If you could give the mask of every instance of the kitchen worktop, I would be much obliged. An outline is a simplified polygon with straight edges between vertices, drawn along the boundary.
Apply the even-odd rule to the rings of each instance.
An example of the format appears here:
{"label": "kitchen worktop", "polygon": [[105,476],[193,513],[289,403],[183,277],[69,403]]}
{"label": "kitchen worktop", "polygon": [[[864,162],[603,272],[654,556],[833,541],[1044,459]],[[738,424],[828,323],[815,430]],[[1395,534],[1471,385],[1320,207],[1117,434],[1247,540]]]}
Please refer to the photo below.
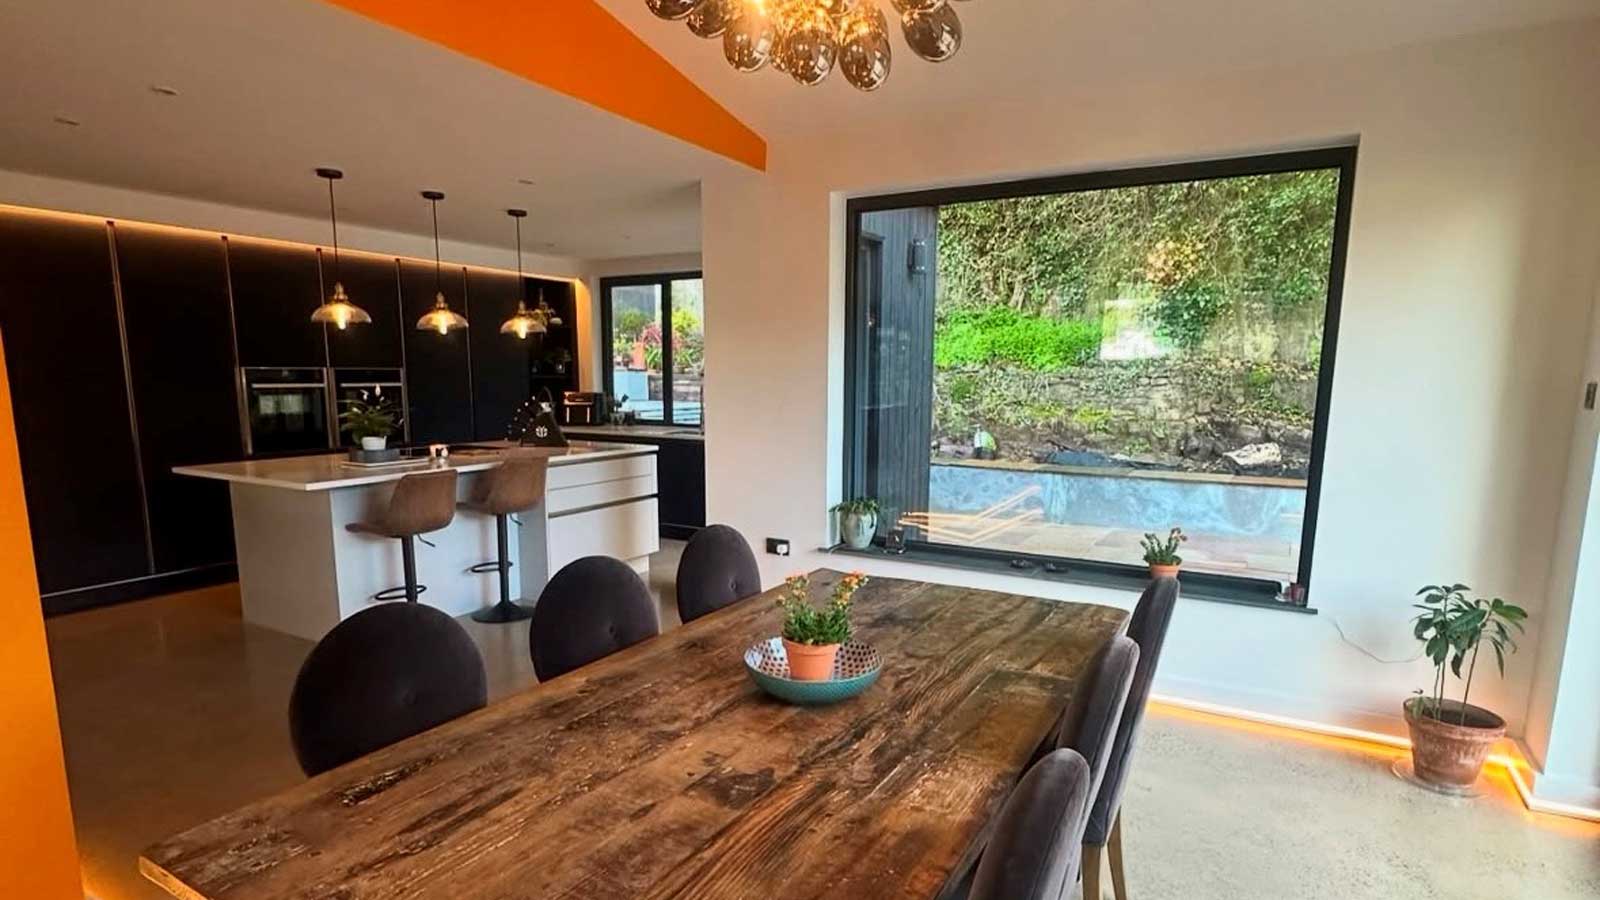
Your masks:
{"label": "kitchen worktop", "polygon": [[[175,474],[298,491],[319,491],[375,484],[396,480],[406,475],[430,469],[426,459],[375,467],[350,465],[346,453],[331,454],[174,467]],[[509,441],[477,442],[470,447],[452,450],[446,465],[462,473],[481,471],[498,464],[505,454],[513,450],[546,456],[550,466],[570,465],[659,452],[655,445],[573,440],[568,447],[522,447]]]}
{"label": "kitchen worktop", "polygon": [[704,434],[700,430],[683,426],[645,425],[563,425],[563,431],[569,435],[599,436],[611,438],[640,438],[656,440],[677,440],[703,442]]}

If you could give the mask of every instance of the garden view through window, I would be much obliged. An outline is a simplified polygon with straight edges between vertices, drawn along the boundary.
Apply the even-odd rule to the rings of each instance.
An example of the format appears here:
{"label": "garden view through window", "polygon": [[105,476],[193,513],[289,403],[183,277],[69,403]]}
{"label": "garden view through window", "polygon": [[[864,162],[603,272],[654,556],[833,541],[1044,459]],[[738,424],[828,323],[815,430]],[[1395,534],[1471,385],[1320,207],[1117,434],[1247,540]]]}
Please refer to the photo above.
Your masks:
{"label": "garden view through window", "polygon": [[604,344],[610,350],[605,365],[607,390],[623,411],[632,411],[639,421],[698,426],[703,423],[702,395],[704,336],[703,282],[698,272],[674,275],[628,277],[602,280]]}
{"label": "garden view through window", "polygon": [[1336,317],[1342,213],[1354,151],[1321,152],[1051,180],[1032,192],[1002,184],[986,199],[981,188],[852,201],[856,243],[851,300],[849,493],[881,502],[879,534],[899,526],[914,546],[1088,562],[1091,568],[1142,570],[1141,535],[1183,527],[1185,571],[1287,584],[1309,579],[1301,556],[1314,516],[1321,425]]}

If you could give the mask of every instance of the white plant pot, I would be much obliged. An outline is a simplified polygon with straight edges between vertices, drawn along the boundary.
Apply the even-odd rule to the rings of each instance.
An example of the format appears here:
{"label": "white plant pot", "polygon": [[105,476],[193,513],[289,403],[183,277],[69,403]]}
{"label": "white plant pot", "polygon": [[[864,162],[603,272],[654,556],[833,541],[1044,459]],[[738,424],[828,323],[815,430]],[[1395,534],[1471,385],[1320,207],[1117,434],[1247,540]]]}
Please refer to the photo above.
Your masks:
{"label": "white plant pot", "polygon": [[840,522],[841,538],[848,547],[859,550],[870,546],[877,526],[877,515],[872,513],[842,513]]}
{"label": "white plant pot", "polygon": [[380,451],[386,449],[387,438],[383,436],[369,436],[360,438],[360,444],[362,449],[368,451]]}

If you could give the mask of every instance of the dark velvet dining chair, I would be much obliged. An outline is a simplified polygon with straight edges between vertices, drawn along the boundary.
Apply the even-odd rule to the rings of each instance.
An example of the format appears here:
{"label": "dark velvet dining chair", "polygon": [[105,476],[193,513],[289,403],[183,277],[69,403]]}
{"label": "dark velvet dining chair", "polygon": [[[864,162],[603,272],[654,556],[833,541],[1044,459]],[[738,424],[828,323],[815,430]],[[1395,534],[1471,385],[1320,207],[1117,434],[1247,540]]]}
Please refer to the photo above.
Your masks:
{"label": "dark velvet dining chair", "polygon": [[1127,900],[1121,836],[1121,800],[1130,768],[1132,751],[1140,728],[1161,652],[1179,595],[1179,581],[1175,578],[1154,578],[1141,595],[1130,619],[1127,635],[1139,648],[1131,686],[1113,740],[1105,772],[1094,798],[1084,836],[1083,872],[1084,900],[1100,900],[1099,879],[1102,853],[1109,857],[1114,892],[1117,900]]}
{"label": "dark velvet dining chair", "polygon": [[301,667],[292,690],[289,707],[290,736],[296,756],[305,774],[314,776],[487,705],[487,678],[479,650],[464,629],[447,614],[430,606],[408,603],[373,606],[339,623],[318,642]]}
{"label": "dark velvet dining chair", "polygon": [[1068,708],[1062,718],[1056,748],[1074,749],[1089,764],[1091,775],[1091,797],[1098,791],[1105,775],[1135,675],[1140,654],[1138,645],[1126,635],[1118,635],[1106,643],[1091,661],[1081,681],[1075,688]]}
{"label": "dark velvet dining chair", "polygon": [[646,584],[628,564],[607,556],[589,556],[570,562],[550,579],[536,602],[530,624],[530,654],[538,681],[546,681],[655,636],[660,632],[657,605]]}
{"label": "dark velvet dining chair", "polygon": [[965,900],[1061,900],[1077,879],[1084,830],[1091,794],[1089,766],[1081,756],[1069,748],[1051,752],[1034,764],[1017,784],[997,817],[994,830],[973,874]]}
{"label": "dark velvet dining chair", "polygon": [[751,547],[737,530],[727,525],[716,524],[701,529],[690,539],[682,554],[676,576],[676,597],[680,620],[683,624],[761,592],[760,571]]}

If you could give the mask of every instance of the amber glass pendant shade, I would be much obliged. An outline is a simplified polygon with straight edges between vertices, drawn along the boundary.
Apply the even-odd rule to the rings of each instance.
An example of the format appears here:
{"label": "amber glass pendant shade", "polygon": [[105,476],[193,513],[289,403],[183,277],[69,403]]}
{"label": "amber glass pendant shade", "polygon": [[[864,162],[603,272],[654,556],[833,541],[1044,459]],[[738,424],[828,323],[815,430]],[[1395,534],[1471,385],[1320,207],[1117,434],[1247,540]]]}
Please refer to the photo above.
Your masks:
{"label": "amber glass pendant shade", "polygon": [[371,316],[364,310],[350,301],[342,284],[336,282],[331,296],[312,313],[311,321],[315,323],[330,324],[343,331],[351,324],[367,324],[371,322]]}
{"label": "amber glass pendant shade", "polygon": [[519,301],[517,311],[500,326],[499,333],[514,335],[519,339],[525,339],[531,334],[543,334],[547,331],[544,318],[529,310],[524,303]]}
{"label": "amber glass pendant shade", "polygon": [[444,296],[442,292],[436,294],[434,307],[417,321],[417,330],[435,331],[441,335],[446,335],[453,331],[468,328],[468,322],[464,317],[450,309]]}
{"label": "amber glass pendant shade", "polygon": [[328,181],[329,200],[335,284],[332,294],[312,312],[311,322],[321,324],[331,324],[342,331],[352,324],[369,324],[372,320],[369,314],[351,301],[338,277],[339,261],[336,209],[334,198],[334,182],[342,178],[342,171],[330,168],[318,168],[315,173]]}

